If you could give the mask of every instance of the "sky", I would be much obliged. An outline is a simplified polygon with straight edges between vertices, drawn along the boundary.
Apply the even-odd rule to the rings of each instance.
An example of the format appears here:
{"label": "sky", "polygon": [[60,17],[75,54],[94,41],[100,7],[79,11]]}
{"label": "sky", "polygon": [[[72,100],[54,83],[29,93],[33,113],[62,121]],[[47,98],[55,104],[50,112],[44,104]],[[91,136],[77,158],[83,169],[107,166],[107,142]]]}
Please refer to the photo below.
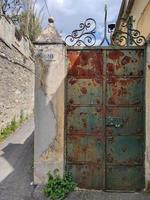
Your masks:
{"label": "sky", "polygon": [[[99,36],[98,40],[103,38],[104,26],[104,10],[105,4],[107,4],[108,14],[107,20],[108,24],[111,23],[115,23],[118,15],[122,0],[46,0],[47,2],[48,7],[50,15],[54,17],[55,25],[59,33],[62,32],[63,39],[66,35],[70,34],[74,29],[80,28],[79,27],[80,23],[85,21],[88,17],[95,19],[97,24],[97,32]],[[42,7],[44,11],[43,14],[43,28],[47,26],[48,20],[49,15],[45,5],[44,0],[37,0],[37,2],[36,7],[39,11]]]}

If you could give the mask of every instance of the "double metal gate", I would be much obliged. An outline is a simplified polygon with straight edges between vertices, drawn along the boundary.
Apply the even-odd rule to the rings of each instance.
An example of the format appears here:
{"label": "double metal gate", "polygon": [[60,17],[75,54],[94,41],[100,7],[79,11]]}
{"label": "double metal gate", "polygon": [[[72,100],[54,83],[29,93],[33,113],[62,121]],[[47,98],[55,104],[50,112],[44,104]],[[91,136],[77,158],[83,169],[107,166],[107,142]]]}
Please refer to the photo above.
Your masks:
{"label": "double metal gate", "polygon": [[144,154],[145,134],[144,125],[145,121],[144,102],[144,69],[145,65],[144,60],[144,48],[140,47],[120,48],[98,48],[93,47],[89,48],[71,48],[67,50],[68,68],[68,74],[66,80],[66,167],[80,188],[87,188],[113,190],[139,190],[144,188]]}

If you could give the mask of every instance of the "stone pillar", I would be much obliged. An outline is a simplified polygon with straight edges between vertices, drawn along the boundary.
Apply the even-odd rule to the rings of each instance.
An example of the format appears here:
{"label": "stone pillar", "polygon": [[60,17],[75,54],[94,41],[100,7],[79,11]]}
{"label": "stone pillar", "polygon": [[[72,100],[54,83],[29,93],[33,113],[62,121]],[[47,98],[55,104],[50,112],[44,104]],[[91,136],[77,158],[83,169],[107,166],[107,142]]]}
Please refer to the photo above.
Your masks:
{"label": "stone pillar", "polygon": [[34,149],[34,184],[45,184],[47,180],[47,174],[49,171],[53,172],[53,170],[58,169],[61,176],[63,175],[64,169],[64,98],[64,82],[66,74],[65,63],[65,59],[66,49],[64,44],[61,38],[57,32],[55,28],[53,19],[50,17],[48,27],[44,30],[35,43],[35,59],[36,63],[35,70],[36,68],[35,91],[35,126]]}
{"label": "stone pillar", "polygon": [[146,189],[150,189],[150,41],[147,47],[146,56],[146,98],[145,96],[146,100],[146,136],[145,141],[146,145],[145,160],[145,173],[146,185]]}

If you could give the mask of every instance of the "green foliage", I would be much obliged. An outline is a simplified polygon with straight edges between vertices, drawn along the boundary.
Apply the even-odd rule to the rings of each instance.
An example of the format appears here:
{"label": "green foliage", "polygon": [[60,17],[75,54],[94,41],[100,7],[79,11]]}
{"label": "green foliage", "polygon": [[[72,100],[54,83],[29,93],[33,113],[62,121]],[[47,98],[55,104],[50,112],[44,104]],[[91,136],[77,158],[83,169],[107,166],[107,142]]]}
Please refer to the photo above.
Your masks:
{"label": "green foliage", "polygon": [[28,116],[24,117],[22,112],[21,111],[20,118],[17,122],[15,118],[12,118],[14,119],[10,122],[11,123],[6,126],[8,127],[6,127],[1,130],[0,131],[0,142],[2,142],[4,140],[11,134],[19,127],[28,119]]}
{"label": "green foliage", "polygon": [[20,115],[19,124],[21,125],[22,124],[27,120],[28,120],[29,117],[27,113],[26,116],[24,116],[23,111],[24,110],[21,110]]}
{"label": "green foliage", "polygon": [[76,186],[76,185],[73,180],[70,174],[66,173],[65,174],[62,179],[61,177],[60,177],[58,173],[59,172],[57,168],[55,171],[54,169],[54,175],[52,175],[49,171],[48,176],[48,182],[44,188],[43,193],[44,191],[45,196],[50,198],[52,200],[63,200],[70,192],[74,191],[74,190]]}
{"label": "green foliage", "polygon": [[[19,20],[19,25],[20,29],[18,29],[18,30],[22,36],[28,36],[31,41],[35,41],[41,32],[41,21],[40,16],[37,16],[34,10],[29,11],[25,11],[23,12],[18,16]],[[28,22],[27,24],[27,20],[28,18]]]}
{"label": "green foliage", "polygon": [[23,36],[28,38],[32,41],[35,41],[41,32],[42,29],[41,26],[43,18],[43,9],[44,7],[39,10],[41,11],[37,11],[36,6],[37,0],[0,0],[1,1],[3,1],[0,4],[0,9],[5,16],[9,17],[13,21],[16,26],[15,34],[17,39],[20,41],[22,37]]}
{"label": "green foliage", "polygon": [[19,123],[15,121],[17,120],[14,118],[11,122],[11,123],[7,125],[7,127],[2,129],[0,132],[0,142],[4,140],[6,138],[12,133],[19,127]]}

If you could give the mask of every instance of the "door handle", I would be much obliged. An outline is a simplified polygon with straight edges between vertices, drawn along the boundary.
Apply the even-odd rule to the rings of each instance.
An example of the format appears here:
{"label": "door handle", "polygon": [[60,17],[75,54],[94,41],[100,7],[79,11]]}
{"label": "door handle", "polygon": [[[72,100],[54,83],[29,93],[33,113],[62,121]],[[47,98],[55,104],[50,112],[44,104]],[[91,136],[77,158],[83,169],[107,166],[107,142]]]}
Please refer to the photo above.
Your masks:
{"label": "door handle", "polygon": [[115,124],[115,128],[120,128],[122,126],[119,124]]}
{"label": "door handle", "polygon": [[115,128],[119,128],[123,126],[123,120],[122,119],[118,117],[113,117],[109,116],[107,117],[106,118],[106,126],[114,126]]}

